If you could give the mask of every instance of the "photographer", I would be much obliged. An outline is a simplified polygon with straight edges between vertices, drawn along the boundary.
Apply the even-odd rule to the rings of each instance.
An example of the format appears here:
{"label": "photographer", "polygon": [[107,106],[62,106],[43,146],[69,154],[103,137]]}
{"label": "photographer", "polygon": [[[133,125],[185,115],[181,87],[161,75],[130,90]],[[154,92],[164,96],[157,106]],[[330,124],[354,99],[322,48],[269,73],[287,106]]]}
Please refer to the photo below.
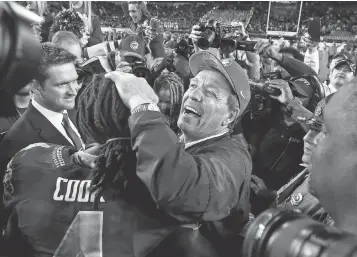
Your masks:
{"label": "photographer", "polygon": [[[282,186],[292,177],[300,171],[300,160],[303,153],[303,139],[305,132],[299,124],[291,118],[288,108],[283,104],[276,100],[278,97],[268,93],[261,93],[257,92],[252,94],[254,99],[250,104],[250,110],[243,119],[243,132],[250,146],[251,153],[253,160],[253,173],[264,180],[268,187],[274,190],[278,190]],[[267,82],[271,88],[276,88],[276,85],[283,85],[294,87],[294,95],[297,101],[301,101],[302,105],[313,110],[311,106],[314,101],[315,87],[311,82],[304,78],[293,81],[286,81],[281,79],[277,79]],[[264,98],[263,102],[258,101],[259,98]],[[262,110],[258,109],[261,104],[263,105]]]}
{"label": "photographer", "polygon": [[167,51],[167,52],[164,58],[157,58],[153,63],[151,69],[152,74],[154,79],[158,77],[165,69],[170,72],[174,72],[181,77],[184,83],[185,90],[187,90],[189,84],[189,80],[191,76],[191,72],[189,68],[189,51],[190,51],[188,43],[184,40],[182,40],[175,45],[174,51]]}
{"label": "photographer", "polygon": [[293,252],[295,257],[310,256],[316,257],[323,256],[332,256],[347,257],[356,256],[357,240],[356,181],[357,160],[355,157],[357,153],[356,136],[357,85],[355,79],[345,85],[333,95],[323,111],[323,124],[315,139],[317,145],[312,153],[311,162],[308,166],[310,177],[308,181],[309,190],[318,198],[321,205],[329,214],[335,223],[333,228],[312,220],[298,212],[293,210],[271,209],[258,216],[248,230],[243,249],[243,256],[252,257],[265,256],[269,257],[282,256],[290,256]]}
{"label": "photographer", "polygon": [[[320,204],[318,199],[314,196],[309,187],[309,179],[310,177],[309,170],[306,168],[277,191],[268,189],[263,180],[254,175],[252,177],[251,188],[256,196],[255,203],[253,209],[256,215],[263,211],[269,207],[280,207],[294,209],[298,209],[312,218],[325,224],[333,225],[334,223],[329,215],[325,211]],[[311,157],[316,148],[318,141],[316,137],[321,131],[322,127],[322,123],[319,119],[313,122],[307,122],[307,125],[310,129],[303,139],[304,141],[304,153],[302,157],[303,162],[301,166],[307,167],[311,162]],[[332,94],[326,98],[326,102],[330,101]]]}
{"label": "photographer", "polygon": [[[221,41],[221,33],[219,24],[213,20],[211,20],[206,23],[207,24],[193,25],[190,37],[192,41],[194,47],[194,51],[197,52],[204,50],[211,52],[214,55],[219,58],[221,58],[221,52],[223,58],[231,58],[230,54],[236,50],[235,46],[231,46],[231,44],[227,44],[222,46]],[[251,52],[246,51],[247,60],[248,66],[248,77],[255,80],[259,80],[260,76],[260,69],[259,56]],[[244,30],[243,25],[241,29],[243,38],[248,41],[248,38]],[[243,68],[242,63],[238,63],[242,66]],[[201,44],[201,48],[199,47]]]}
{"label": "photographer", "polygon": [[293,49],[288,48],[284,48],[278,51],[273,47],[270,43],[262,41],[258,41],[255,47],[255,52],[259,54],[262,58],[270,58],[277,62],[280,67],[284,79],[288,79],[290,77],[294,77],[303,75],[307,75],[316,76],[316,72],[311,68],[305,64],[301,58],[295,58],[298,57],[298,53],[293,51]]}

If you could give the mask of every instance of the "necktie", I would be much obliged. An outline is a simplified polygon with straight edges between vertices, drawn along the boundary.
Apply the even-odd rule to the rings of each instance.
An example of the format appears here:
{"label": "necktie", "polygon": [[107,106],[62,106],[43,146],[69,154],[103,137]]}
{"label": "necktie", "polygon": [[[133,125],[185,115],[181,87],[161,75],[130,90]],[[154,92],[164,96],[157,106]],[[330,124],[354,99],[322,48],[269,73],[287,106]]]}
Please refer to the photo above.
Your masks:
{"label": "necktie", "polygon": [[70,138],[77,149],[77,150],[81,150],[82,148],[82,144],[80,139],[76,132],[73,130],[70,124],[69,118],[67,113],[63,113],[63,117],[62,124],[69,138]]}

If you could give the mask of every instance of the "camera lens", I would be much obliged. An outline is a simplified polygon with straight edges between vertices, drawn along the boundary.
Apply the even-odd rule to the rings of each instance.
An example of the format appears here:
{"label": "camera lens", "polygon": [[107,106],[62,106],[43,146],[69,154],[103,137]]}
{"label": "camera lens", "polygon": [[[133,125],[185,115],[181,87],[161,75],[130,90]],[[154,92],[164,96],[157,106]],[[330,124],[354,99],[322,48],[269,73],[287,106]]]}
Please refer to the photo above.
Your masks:
{"label": "camera lens", "polygon": [[208,40],[209,39],[203,38],[199,38],[197,41],[197,46],[202,49],[205,50],[207,50],[209,48],[210,44]]}
{"label": "camera lens", "polygon": [[[40,62],[40,44],[35,38],[31,29],[30,22],[32,17],[25,16],[30,12],[26,10],[14,3],[8,2],[0,2],[0,30],[1,34],[0,47],[0,90],[4,90],[12,92],[16,92],[32,80]],[[15,10],[15,8],[21,10],[21,13]]]}
{"label": "camera lens", "polygon": [[356,255],[357,251],[357,237],[348,233],[339,230],[333,227],[328,226],[313,220],[305,215],[293,210],[273,209],[261,214],[252,224],[248,230],[243,247],[243,257],[274,257],[279,256],[283,257],[287,256],[292,257],[331,257],[335,256],[344,257],[351,257]]}

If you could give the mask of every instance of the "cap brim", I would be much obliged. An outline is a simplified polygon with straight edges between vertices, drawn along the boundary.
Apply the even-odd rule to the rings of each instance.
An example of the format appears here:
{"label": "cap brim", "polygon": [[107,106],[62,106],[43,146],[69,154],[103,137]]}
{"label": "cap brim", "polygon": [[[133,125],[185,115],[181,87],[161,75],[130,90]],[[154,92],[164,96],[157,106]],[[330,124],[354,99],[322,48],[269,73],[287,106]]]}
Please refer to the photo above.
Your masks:
{"label": "cap brim", "polygon": [[145,58],[139,54],[134,52],[125,52],[121,54],[123,55],[121,56],[126,57],[135,57],[140,59],[141,60],[145,60]]}
{"label": "cap brim", "polygon": [[236,90],[235,85],[232,79],[219,59],[209,52],[205,51],[201,51],[191,56],[189,62],[189,66],[193,76],[195,76],[200,72],[203,70],[215,70],[219,72],[227,79],[231,86],[234,92],[238,97],[239,98],[238,92]]}
{"label": "cap brim", "polygon": [[336,62],[333,68],[334,69],[339,66],[345,64],[346,66],[347,64],[350,69],[352,73],[353,72],[355,71],[355,70],[353,66],[353,63],[351,61],[347,60],[340,60]]}

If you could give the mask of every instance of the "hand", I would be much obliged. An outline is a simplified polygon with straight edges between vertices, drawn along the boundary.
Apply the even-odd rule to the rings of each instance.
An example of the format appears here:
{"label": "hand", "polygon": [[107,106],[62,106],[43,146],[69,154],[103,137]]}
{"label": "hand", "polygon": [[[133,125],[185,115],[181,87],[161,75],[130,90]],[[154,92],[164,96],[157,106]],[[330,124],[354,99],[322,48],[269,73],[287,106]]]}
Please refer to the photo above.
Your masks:
{"label": "hand", "polygon": [[125,105],[131,110],[138,106],[138,105],[147,103],[151,103],[158,104],[158,97],[154,91],[144,78],[138,78],[132,74],[126,73],[119,71],[113,71],[115,72],[110,72],[105,75],[105,77],[111,79],[115,84],[118,92]]}
{"label": "hand", "polygon": [[198,39],[202,38],[202,34],[203,32],[199,30],[200,28],[200,26],[198,25],[194,25],[192,28],[191,35],[190,33],[190,38],[191,38],[194,45],[198,45],[197,44]]}
{"label": "hand", "polygon": [[252,175],[251,184],[250,183],[251,188],[258,197],[268,198],[272,198],[274,192],[268,189],[263,180],[260,178],[254,175]]}
{"label": "hand", "polygon": [[277,53],[269,42],[265,42],[261,40],[259,40],[255,46],[255,52],[259,55],[264,58],[273,58],[279,53]]}
{"label": "hand", "polygon": [[129,63],[124,61],[120,61],[116,67],[116,70],[119,71],[127,73],[130,73],[132,70],[132,68]]}
{"label": "hand", "polygon": [[89,168],[94,168],[95,166],[95,161],[97,158],[97,156],[95,155],[90,154],[86,152],[80,151],[79,151],[74,154],[74,159],[73,159],[76,164],[85,166]]}
{"label": "hand", "polygon": [[287,105],[290,101],[294,99],[291,89],[287,81],[280,79],[275,79],[277,80],[272,80],[269,82],[269,86],[275,88],[279,89],[281,92],[282,93],[278,96],[268,95],[272,98],[277,100],[281,103]]}
{"label": "hand", "polygon": [[155,29],[151,28],[153,27],[147,26],[145,29],[145,35],[149,40],[153,40],[155,38],[159,35],[157,28]]}
{"label": "hand", "polygon": [[158,36],[158,35],[163,33],[163,27],[161,21],[155,18],[151,18],[150,23],[148,26],[145,26],[145,33],[146,37],[150,40],[152,40]]}

